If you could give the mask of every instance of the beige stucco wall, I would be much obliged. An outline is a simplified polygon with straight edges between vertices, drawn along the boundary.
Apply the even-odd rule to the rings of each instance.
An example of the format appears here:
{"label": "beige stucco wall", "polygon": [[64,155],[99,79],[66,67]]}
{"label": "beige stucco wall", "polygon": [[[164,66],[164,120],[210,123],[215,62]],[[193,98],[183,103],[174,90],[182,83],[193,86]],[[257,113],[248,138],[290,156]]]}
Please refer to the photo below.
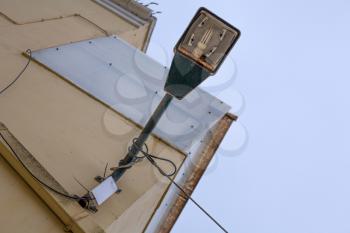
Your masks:
{"label": "beige stucco wall", "polygon": [[[82,194],[86,192],[75,180],[76,178],[89,189],[97,184],[93,179],[96,175],[102,175],[106,162],[113,166],[125,155],[127,146],[139,130],[132,122],[90,97],[45,68],[33,61],[19,80],[10,88],[0,96],[0,121],[4,123],[15,136],[68,192]],[[89,0],[28,0],[24,1],[14,0],[1,0],[0,5],[0,90],[13,80],[27,62],[27,58],[22,53],[29,48],[34,50],[112,34],[116,34],[138,48],[143,48],[148,31],[147,25],[137,28],[94,2]],[[142,232],[169,184],[161,180],[151,165],[145,162],[136,166],[118,183],[124,191],[119,195],[115,195],[105,204],[101,206],[97,214],[86,213],[83,209],[76,209],[84,214],[78,215],[80,219],[87,215],[97,227],[105,232]],[[6,223],[6,232],[61,232],[63,225],[9,167],[0,159],[0,178],[7,181],[1,185],[0,204],[7,203],[0,211],[0,223]],[[172,159],[179,166],[182,162],[185,156],[157,139],[151,138],[149,142],[151,151]],[[116,136],[107,129],[111,126],[122,129],[128,129],[132,133],[122,136]],[[128,223],[131,215],[137,220],[132,224]]]}
{"label": "beige stucco wall", "polygon": [[25,232],[46,233],[62,233],[64,232],[62,224],[47,206],[40,200],[38,196],[34,194],[30,187],[23,181],[0,155],[0,180],[1,184],[0,193],[0,204],[1,208],[0,215],[0,222],[1,228],[0,232],[9,233],[21,233]]}

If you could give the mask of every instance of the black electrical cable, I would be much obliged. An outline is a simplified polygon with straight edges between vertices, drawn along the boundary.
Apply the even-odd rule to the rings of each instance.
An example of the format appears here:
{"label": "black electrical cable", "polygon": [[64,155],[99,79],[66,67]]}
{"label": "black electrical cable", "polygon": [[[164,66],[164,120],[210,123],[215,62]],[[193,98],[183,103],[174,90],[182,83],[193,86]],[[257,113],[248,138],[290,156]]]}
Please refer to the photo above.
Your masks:
{"label": "black electrical cable", "polygon": [[44,182],[41,180],[36,176],[33,173],[25,164],[20,158],[13,148],[8,142],[1,132],[0,135],[1,138],[6,144],[10,149],[17,159],[29,174],[38,182],[44,186],[51,191],[65,198],[77,201],[83,200],[86,201],[91,201],[95,199],[93,197],[87,196],[81,197],[77,195],[70,195],[57,190]]}
{"label": "black electrical cable", "polygon": [[[2,139],[7,145],[11,150],[12,152],[16,157],[25,169],[30,173],[33,178],[46,187],[52,191],[63,196],[67,198],[74,199],[78,199],[74,196],[71,196],[60,192],[54,189],[43,182],[35,176],[34,175],[25,165],[23,162],[15,152],[12,147],[7,141],[1,133],[0,132],[0,136]],[[29,56],[28,60],[25,66],[24,67],[16,77],[13,81],[0,91],[0,95],[3,93],[17,81],[21,76],[27,68],[30,63],[32,58],[32,54],[30,49],[27,49],[26,52]]]}
{"label": "black electrical cable", "polygon": [[27,53],[29,57],[28,56],[28,60],[25,66],[24,67],[12,82],[10,83],[4,88],[0,91],[0,95],[2,94],[9,88],[20,78],[27,68],[30,63],[32,59],[32,51],[29,49],[27,49],[26,52]]}
{"label": "black electrical cable", "polygon": [[[145,150],[142,150],[141,148],[140,152],[144,155],[142,156],[137,156],[136,159],[137,160],[136,162],[145,158],[147,158],[152,164],[155,163],[155,160],[159,160],[164,161],[168,163],[173,167],[173,171],[170,173],[166,174],[163,170],[161,174],[165,176],[169,176],[170,177],[176,174],[177,172],[177,168],[176,164],[172,161],[168,159],[156,156],[149,153],[148,154],[149,150],[147,144],[144,144]],[[137,140],[137,138],[134,138],[133,140],[133,144],[135,144]],[[131,148],[131,147],[129,147],[128,149],[130,152]]]}
{"label": "black electrical cable", "polygon": [[[94,198],[85,196],[81,197],[77,195],[70,195],[59,191],[48,185],[33,174],[30,170],[23,162],[16,153],[12,147],[3,136],[0,132],[0,136],[2,139],[7,145],[18,160],[28,173],[37,181],[48,189],[55,193],[68,199],[76,200],[77,201],[84,200],[89,201],[94,200]],[[11,83],[10,83],[4,88],[0,91],[0,95],[2,94],[16,82],[22,75],[25,72],[29,65],[32,59],[32,51],[29,49],[27,49],[26,52],[29,55],[28,60],[25,66],[24,67]]]}
{"label": "black electrical cable", "polygon": [[[155,156],[149,153],[147,144],[144,144],[145,150],[142,149],[144,148],[139,148],[141,153],[144,155],[136,158],[139,159],[147,158],[147,159],[152,165],[156,167],[159,172],[164,176],[169,179],[169,181],[173,184],[184,194],[186,198],[190,200],[206,215],[220,228],[223,232],[228,233],[228,231],[210,214],[195,200],[171,177],[176,174],[177,170],[176,164],[172,161],[167,159]],[[172,173],[168,174],[159,166],[155,160],[160,160],[165,161],[169,163],[174,167],[174,171]],[[134,145],[137,139],[134,139],[133,141]],[[130,146],[129,149],[130,151]]]}

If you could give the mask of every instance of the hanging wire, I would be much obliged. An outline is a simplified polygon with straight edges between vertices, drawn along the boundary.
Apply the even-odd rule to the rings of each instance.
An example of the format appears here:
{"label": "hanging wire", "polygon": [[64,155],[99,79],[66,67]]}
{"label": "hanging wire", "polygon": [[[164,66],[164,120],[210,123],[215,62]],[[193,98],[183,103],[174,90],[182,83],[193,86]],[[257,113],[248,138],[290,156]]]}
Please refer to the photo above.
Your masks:
{"label": "hanging wire", "polygon": [[[168,173],[163,173],[162,175],[168,176],[170,177],[176,174],[177,172],[177,168],[176,164],[172,161],[168,159],[156,156],[149,153],[148,152],[149,150],[147,144],[143,144],[144,150],[142,149],[139,151],[144,155],[140,156],[136,156],[134,160],[127,164],[123,165],[119,165],[118,167],[114,167],[109,170],[126,169],[128,169],[135,165],[136,164],[143,161],[145,158],[149,160],[152,163],[156,161],[154,160],[158,160],[163,161],[171,165],[172,169],[172,172]],[[136,145],[137,138],[132,139],[132,143]],[[132,146],[129,146],[128,149],[129,153],[131,150]],[[139,148],[138,145],[137,148]]]}
{"label": "hanging wire", "polygon": [[[164,176],[182,192],[186,198],[193,202],[200,210],[220,228],[223,232],[228,233],[228,232],[211,214],[207,211],[182,188],[172,177],[172,176],[176,174],[177,170],[177,168],[176,164],[172,161],[161,157],[155,156],[149,153],[148,147],[146,143],[142,146],[146,149],[141,148],[136,144],[137,138],[136,138],[134,139],[133,140],[133,144],[137,146],[140,151],[143,155],[144,156],[136,157],[136,162],[131,162],[134,164],[141,161],[145,158],[155,167],[156,167],[160,174]],[[157,160],[159,160],[167,162],[173,166],[173,171],[169,173],[167,173],[160,167],[156,161]],[[131,147],[129,147],[129,152],[131,149]]]}
{"label": "hanging wire", "polygon": [[[89,196],[85,196],[81,197],[77,195],[72,195],[64,193],[52,187],[44,182],[36,176],[33,173],[25,164],[20,158],[14,150],[13,148],[8,142],[2,134],[0,133],[1,138],[11,150],[12,154],[14,154],[17,159],[29,174],[38,182],[51,191],[65,198],[77,201],[87,201],[88,203],[93,200],[94,200],[94,198]],[[28,60],[25,66],[15,78],[13,81],[0,91],[0,95],[2,94],[16,82],[22,75],[25,72],[29,65],[32,59],[32,51],[29,49],[27,49],[26,52],[28,55]]]}
{"label": "hanging wire", "polygon": [[9,83],[6,87],[1,90],[0,91],[0,95],[2,94],[16,82],[22,75],[25,71],[29,65],[32,59],[32,51],[29,49],[27,49],[26,52],[27,53],[29,57],[28,56],[28,60],[25,66],[24,67],[11,83]]}
{"label": "hanging wire", "polygon": [[77,201],[85,201],[89,202],[93,200],[94,200],[94,198],[89,196],[85,196],[81,197],[77,195],[71,195],[60,191],[52,187],[44,182],[36,176],[33,173],[26,165],[21,159],[10,144],[8,142],[1,132],[0,135],[1,138],[6,144],[10,149],[12,153],[17,159],[21,164],[26,171],[38,182],[51,191],[67,199],[69,199]]}

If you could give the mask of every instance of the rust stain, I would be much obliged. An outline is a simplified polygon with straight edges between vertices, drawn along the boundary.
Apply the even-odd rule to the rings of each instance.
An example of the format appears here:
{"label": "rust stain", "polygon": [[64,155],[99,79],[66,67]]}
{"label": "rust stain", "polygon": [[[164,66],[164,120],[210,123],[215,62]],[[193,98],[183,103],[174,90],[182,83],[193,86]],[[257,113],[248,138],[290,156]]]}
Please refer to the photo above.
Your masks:
{"label": "rust stain", "polygon": [[[215,153],[232,123],[237,120],[238,117],[232,114],[226,114],[218,123],[212,132],[210,139],[208,143],[205,147],[201,153],[201,158],[190,177],[186,181],[183,187],[186,192],[191,195],[199,182],[199,181],[207,168]],[[178,196],[165,219],[161,227],[158,232],[161,233],[169,233],[174,225],[179,216],[187,203],[188,199],[182,196]]]}

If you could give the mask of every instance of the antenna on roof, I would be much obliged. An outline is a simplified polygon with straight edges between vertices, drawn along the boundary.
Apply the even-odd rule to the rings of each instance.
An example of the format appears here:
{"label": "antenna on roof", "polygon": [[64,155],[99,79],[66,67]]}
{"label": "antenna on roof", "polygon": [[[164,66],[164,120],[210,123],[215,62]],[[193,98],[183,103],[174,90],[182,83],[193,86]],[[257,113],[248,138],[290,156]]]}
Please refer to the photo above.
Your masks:
{"label": "antenna on roof", "polygon": [[155,2],[151,2],[147,4],[144,5],[147,7],[151,5],[159,5],[159,3]]}

